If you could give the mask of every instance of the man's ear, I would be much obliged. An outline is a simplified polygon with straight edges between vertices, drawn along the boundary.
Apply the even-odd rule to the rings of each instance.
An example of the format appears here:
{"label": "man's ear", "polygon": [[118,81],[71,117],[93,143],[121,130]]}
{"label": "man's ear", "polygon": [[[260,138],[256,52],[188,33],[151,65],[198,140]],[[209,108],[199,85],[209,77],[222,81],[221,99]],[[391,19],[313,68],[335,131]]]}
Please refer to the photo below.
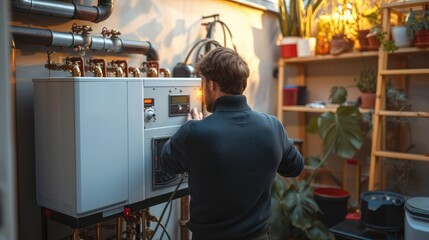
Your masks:
{"label": "man's ear", "polygon": [[215,91],[219,89],[219,86],[217,82],[210,80],[209,81],[209,86],[212,91]]}

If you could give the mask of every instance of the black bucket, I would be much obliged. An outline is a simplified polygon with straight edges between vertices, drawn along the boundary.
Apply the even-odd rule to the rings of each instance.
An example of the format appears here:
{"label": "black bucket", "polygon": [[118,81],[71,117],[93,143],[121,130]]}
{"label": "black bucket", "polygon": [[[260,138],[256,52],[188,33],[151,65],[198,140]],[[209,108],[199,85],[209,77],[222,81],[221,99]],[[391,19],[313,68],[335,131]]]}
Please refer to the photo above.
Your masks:
{"label": "black bucket", "polygon": [[322,212],[323,213],[319,215],[319,219],[326,227],[330,228],[343,221],[347,213],[348,201],[350,197],[350,193],[342,189],[332,188],[315,188],[314,191],[314,198],[319,207]]}

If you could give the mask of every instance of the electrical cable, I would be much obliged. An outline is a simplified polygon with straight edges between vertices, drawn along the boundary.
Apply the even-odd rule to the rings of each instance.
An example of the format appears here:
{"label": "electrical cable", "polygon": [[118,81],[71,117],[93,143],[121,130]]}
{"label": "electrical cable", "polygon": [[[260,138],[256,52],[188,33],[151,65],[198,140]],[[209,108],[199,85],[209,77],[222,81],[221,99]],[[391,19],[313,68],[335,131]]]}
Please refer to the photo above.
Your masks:
{"label": "electrical cable", "polygon": [[[169,207],[169,212],[167,216],[167,218],[165,223],[164,225],[166,229],[168,225],[168,223],[169,223],[172,212],[172,205],[174,204],[170,204]],[[161,234],[160,239],[163,239],[163,234],[164,236],[165,231]]]}
{"label": "electrical cable", "polygon": [[195,63],[198,62],[200,56],[201,57],[199,54],[202,48],[206,46],[206,47],[211,45],[212,44],[216,46],[217,47],[221,47],[221,45],[218,41],[211,39],[207,39],[207,41],[199,46],[197,50],[195,55],[195,59],[194,61]]}
{"label": "electrical cable", "polygon": [[217,23],[221,24],[223,31],[224,41],[224,45],[226,48],[226,38],[225,29],[226,29],[230,37],[231,43],[233,46],[233,48],[236,52],[236,45],[234,44],[233,37],[232,33],[228,26],[222,21],[218,19],[216,19],[212,21],[209,26],[208,29],[207,33],[206,38],[211,38],[213,37],[212,34],[214,27],[216,24]]}
{"label": "electrical cable", "polygon": [[[155,235],[158,228],[161,224],[162,219],[169,204],[171,204],[172,201],[180,186],[186,177],[186,174],[182,174],[181,179],[177,185],[175,189],[170,196],[170,197],[167,202],[165,206],[162,211],[160,218],[157,222],[157,224],[154,230],[152,235],[149,240],[152,240]],[[166,232],[166,229],[163,230]],[[163,225],[162,227],[164,227]],[[168,236],[168,233],[167,234]]]}

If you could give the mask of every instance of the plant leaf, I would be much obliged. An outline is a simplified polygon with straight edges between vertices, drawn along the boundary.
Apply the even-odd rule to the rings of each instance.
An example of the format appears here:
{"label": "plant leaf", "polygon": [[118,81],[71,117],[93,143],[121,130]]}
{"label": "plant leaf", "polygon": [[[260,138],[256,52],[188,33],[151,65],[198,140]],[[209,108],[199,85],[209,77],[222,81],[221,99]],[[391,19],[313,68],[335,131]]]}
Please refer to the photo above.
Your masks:
{"label": "plant leaf", "polygon": [[329,98],[333,104],[341,104],[345,102],[346,102],[348,93],[345,87],[339,86],[333,86],[330,91],[330,95]]}
{"label": "plant leaf", "polygon": [[352,158],[361,147],[363,141],[362,132],[359,125],[359,121],[361,120],[361,114],[357,108],[349,106],[339,106],[335,115],[333,112],[326,112],[320,115],[318,119],[318,123],[320,130],[320,136],[328,150],[332,148],[334,153],[343,158]]}
{"label": "plant leaf", "polygon": [[284,202],[285,206],[287,206],[288,214],[292,225],[300,229],[306,229],[311,227],[314,221],[317,217],[317,212],[320,211],[318,206],[316,202],[314,201],[311,187],[305,184],[305,181],[302,180],[296,185],[291,186],[286,192]]}
{"label": "plant leaf", "polygon": [[318,119],[316,117],[312,117],[306,127],[306,131],[308,131],[310,133],[314,134],[318,134],[319,132]]}
{"label": "plant leaf", "polygon": [[323,225],[320,221],[316,221],[313,226],[306,231],[306,234],[309,239],[316,239],[331,240],[335,240],[335,238],[333,235],[326,226]]}

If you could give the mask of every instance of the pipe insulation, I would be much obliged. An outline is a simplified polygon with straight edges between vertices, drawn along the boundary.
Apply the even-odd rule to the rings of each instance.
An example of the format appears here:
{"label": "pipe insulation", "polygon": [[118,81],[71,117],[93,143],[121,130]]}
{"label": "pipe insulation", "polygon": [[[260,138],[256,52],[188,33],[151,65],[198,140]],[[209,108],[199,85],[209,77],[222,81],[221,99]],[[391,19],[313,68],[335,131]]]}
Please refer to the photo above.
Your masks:
{"label": "pipe insulation", "polygon": [[[16,43],[36,44],[37,45],[73,48],[84,45],[85,41],[83,36],[69,32],[58,32],[48,29],[32,28],[15,26],[11,26],[11,32]],[[146,55],[148,61],[158,61],[159,59],[157,52],[152,46],[149,41],[140,41],[124,40],[118,37],[114,37],[108,38],[100,36],[91,36],[91,43],[89,47],[90,50],[106,50],[107,52],[120,53],[130,53]]]}
{"label": "pipe insulation", "polygon": [[114,0],[98,0],[98,6],[88,6],[71,2],[73,3],[59,1],[49,0],[12,0],[12,9],[18,11],[33,13],[65,18],[72,19],[76,19],[89,21],[97,23],[106,20],[111,14],[113,12]]}

